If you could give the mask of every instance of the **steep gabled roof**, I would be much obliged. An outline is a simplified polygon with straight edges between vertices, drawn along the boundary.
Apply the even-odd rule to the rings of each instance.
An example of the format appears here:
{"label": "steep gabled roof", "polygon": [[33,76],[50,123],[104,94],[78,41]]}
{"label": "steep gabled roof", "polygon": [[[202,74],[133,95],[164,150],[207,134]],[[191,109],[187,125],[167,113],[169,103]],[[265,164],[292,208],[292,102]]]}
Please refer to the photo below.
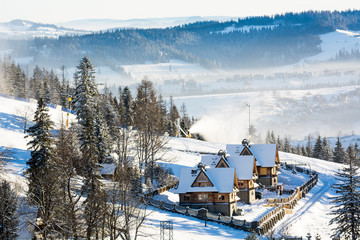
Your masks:
{"label": "steep gabled roof", "polygon": [[277,151],[277,149],[276,144],[252,144],[247,147],[246,147],[241,144],[227,144],[226,149],[227,153],[231,156],[235,156],[235,155],[239,156],[244,150],[244,148],[246,148],[251,151],[251,152],[255,157],[257,166],[266,167],[274,167],[276,163]]}
{"label": "steep gabled roof", "polygon": [[[181,193],[202,192],[212,192],[225,193],[229,193],[233,192],[235,176],[235,168],[209,168],[205,170],[196,169],[188,168],[182,168],[180,174],[179,186],[175,192],[179,194]],[[203,171],[214,186],[198,187],[191,187],[195,180]]]}
{"label": "steep gabled roof", "polygon": [[231,167],[236,169],[237,177],[240,180],[249,180],[253,179],[253,173],[257,173],[256,167],[255,160],[254,156],[250,155],[239,156],[235,155],[236,156],[228,156],[227,159]]}
{"label": "steep gabled roof", "polygon": [[249,148],[254,155],[256,159],[260,162],[260,166],[263,167],[274,167],[276,164],[277,148],[276,144],[253,144],[255,145],[250,145],[250,147]]}
{"label": "steep gabled roof", "polygon": [[201,155],[201,161],[206,167],[215,168],[220,160],[221,158],[221,156],[208,154],[204,154],[206,155]]}

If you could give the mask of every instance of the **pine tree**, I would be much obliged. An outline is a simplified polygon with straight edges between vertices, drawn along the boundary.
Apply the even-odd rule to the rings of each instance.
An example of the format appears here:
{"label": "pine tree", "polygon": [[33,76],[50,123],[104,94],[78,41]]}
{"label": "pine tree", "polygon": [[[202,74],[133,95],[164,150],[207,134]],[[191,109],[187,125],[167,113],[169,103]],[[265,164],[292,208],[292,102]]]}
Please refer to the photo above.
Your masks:
{"label": "pine tree", "polygon": [[289,139],[286,137],[285,136],[284,145],[284,151],[289,153],[290,151],[291,153],[291,147]]}
{"label": "pine tree", "polygon": [[98,140],[97,136],[94,134],[97,130],[97,114],[98,114],[96,106],[98,102],[99,94],[95,82],[95,70],[89,58],[83,57],[79,65],[75,74],[75,79],[78,85],[77,85],[73,102],[78,121],[80,125],[79,135],[80,147],[82,154],[82,163],[83,167],[82,174],[84,176],[83,187],[83,192],[88,196],[84,202],[85,208],[84,216],[86,224],[86,236],[89,240],[94,235],[97,230],[96,219],[99,214],[97,206],[98,201],[97,197],[98,193],[102,192],[101,188],[101,184],[99,180],[100,176],[98,170],[99,155]]}
{"label": "pine tree", "polygon": [[275,136],[274,131],[272,131],[270,137],[270,142],[268,143],[272,144],[276,144],[276,140]]}
{"label": "pine tree", "polygon": [[296,154],[301,155],[303,155],[302,148],[301,149],[300,144],[297,144],[296,150]]}
{"label": "pine tree", "polygon": [[301,149],[301,155],[304,156],[308,156],[305,146],[302,146]]}
{"label": "pine tree", "polygon": [[311,143],[311,137],[312,136],[308,135],[307,140],[306,152],[308,157],[312,157],[313,155]]}
{"label": "pine tree", "polygon": [[120,101],[121,109],[122,109],[121,116],[121,122],[124,127],[128,127],[132,125],[133,123],[133,111],[134,105],[130,89],[126,86],[123,91],[121,95]]}
{"label": "pine tree", "polygon": [[332,161],[333,159],[333,153],[330,147],[326,137],[323,138],[322,146],[323,144],[321,158],[322,159],[329,161]]}
{"label": "pine tree", "polygon": [[54,163],[53,143],[54,143],[53,137],[50,131],[52,128],[53,123],[50,119],[44,102],[41,98],[38,103],[38,107],[35,113],[34,120],[35,124],[27,130],[28,134],[27,137],[32,137],[32,140],[28,144],[31,151],[31,157],[28,161],[29,168],[27,171],[28,184],[29,188],[28,192],[28,196],[32,204],[38,207],[38,216],[42,221],[42,227],[37,229],[45,238],[50,235],[53,235],[58,225],[58,221],[55,212],[56,207],[59,202],[59,181],[60,177]]}
{"label": "pine tree", "polygon": [[277,146],[279,151],[283,151],[284,147],[283,142],[280,138],[279,134],[276,141]]}
{"label": "pine tree", "polygon": [[[106,122],[103,118],[102,115],[97,114],[95,117],[95,130],[94,134],[97,138],[97,146],[99,155],[98,158],[98,162],[101,163],[105,162],[106,160],[109,156],[112,150],[111,147],[111,139],[108,126]],[[97,110],[100,111],[100,109]]]}
{"label": "pine tree", "polygon": [[312,157],[314,158],[321,159],[323,150],[323,145],[320,134],[317,139],[313,149],[313,153]]}
{"label": "pine tree", "polygon": [[42,182],[46,174],[46,167],[52,156],[53,144],[53,137],[50,131],[53,129],[53,123],[50,119],[45,103],[41,98],[38,102],[38,106],[34,118],[34,122],[36,123],[27,130],[28,135],[25,137],[30,137],[33,139],[28,143],[29,149],[31,152],[31,158],[27,162],[29,169],[26,171],[28,176],[29,184],[29,188],[28,192],[31,199],[37,200],[42,198],[42,190],[41,186],[45,183]]}
{"label": "pine tree", "polygon": [[169,114],[168,118],[169,120],[167,130],[170,136],[175,136],[177,132],[177,122],[180,117],[178,110],[175,104],[174,103],[173,99],[170,95],[169,106]]}
{"label": "pine tree", "polygon": [[341,163],[345,163],[347,162],[347,158],[346,153],[343,147],[342,146],[341,142],[339,137],[337,138],[336,147],[334,149],[334,156],[333,158],[334,162]]}
{"label": "pine tree", "polygon": [[10,186],[10,185],[7,181],[3,181],[0,186],[0,239],[6,239],[10,240],[15,239],[18,237],[17,231],[19,222],[17,212],[17,196],[14,190]]}
{"label": "pine tree", "polygon": [[335,209],[330,213],[335,216],[330,222],[330,224],[336,224],[335,233],[334,235],[340,235],[346,239],[350,239],[355,240],[360,237],[360,194],[359,190],[360,186],[360,178],[357,174],[358,167],[353,164],[357,158],[355,153],[352,149],[349,153],[349,162],[348,166],[335,173],[336,178],[339,182],[331,186],[339,195],[331,198]]}

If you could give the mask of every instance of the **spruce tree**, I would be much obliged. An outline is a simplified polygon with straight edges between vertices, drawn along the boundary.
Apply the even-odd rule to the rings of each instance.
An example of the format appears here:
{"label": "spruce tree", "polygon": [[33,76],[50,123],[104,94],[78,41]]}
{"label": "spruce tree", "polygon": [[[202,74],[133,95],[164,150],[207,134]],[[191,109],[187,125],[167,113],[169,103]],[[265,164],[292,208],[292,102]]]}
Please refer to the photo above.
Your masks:
{"label": "spruce tree", "polygon": [[322,146],[323,144],[321,158],[322,159],[329,161],[332,161],[333,157],[333,153],[330,147],[326,137],[323,138]]}
{"label": "spruce tree", "polygon": [[338,234],[345,239],[350,239],[355,240],[360,237],[360,194],[359,190],[360,186],[360,178],[357,173],[358,167],[354,163],[358,157],[352,149],[349,153],[349,161],[348,166],[335,173],[336,178],[338,181],[338,183],[331,185],[335,192],[340,195],[331,198],[334,205],[335,203],[334,210],[330,213],[335,216],[329,223],[338,225],[332,230],[336,230],[334,236]]}
{"label": "spruce tree", "polygon": [[270,142],[268,143],[272,144],[276,144],[276,140],[275,135],[273,130],[270,135]]}
{"label": "spruce tree", "polygon": [[83,57],[79,65],[75,74],[75,79],[78,85],[77,85],[73,102],[78,121],[80,125],[79,135],[80,147],[82,154],[82,166],[83,164],[82,175],[84,176],[83,191],[87,196],[86,200],[84,202],[85,207],[84,216],[86,224],[86,236],[89,240],[93,236],[97,228],[96,219],[99,213],[96,208],[98,201],[97,194],[101,192],[101,184],[99,180],[100,176],[98,170],[99,154],[98,139],[95,133],[97,130],[98,124],[96,119],[98,114],[96,106],[98,102],[99,94],[95,82],[95,70],[89,58]]}
{"label": "spruce tree", "polygon": [[302,146],[301,149],[301,155],[304,156],[308,156],[305,146]]}
{"label": "spruce tree", "polygon": [[28,144],[29,148],[27,149],[31,150],[31,158],[27,162],[29,169],[26,171],[29,182],[29,188],[28,192],[30,199],[34,199],[36,201],[42,198],[43,191],[42,190],[42,186],[46,183],[42,182],[46,174],[46,167],[52,156],[53,144],[53,137],[51,131],[53,128],[53,123],[50,119],[45,103],[42,98],[38,102],[38,106],[34,118],[34,125],[30,127],[27,131],[27,136],[32,138]]}
{"label": "spruce tree", "polygon": [[0,186],[0,239],[4,239],[9,240],[16,239],[18,236],[17,232],[19,223],[18,219],[17,210],[17,196],[14,190],[10,186],[10,185],[7,181],[3,181]]}
{"label": "spruce tree", "polygon": [[323,145],[320,134],[317,139],[313,149],[313,153],[312,157],[314,158],[321,159],[323,150]]}
{"label": "spruce tree", "polygon": [[284,149],[283,141],[281,140],[279,135],[278,135],[276,143],[279,151],[283,151]]}
{"label": "spruce tree", "polygon": [[285,137],[284,144],[284,151],[289,153],[290,151],[291,153],[291,148],[290,141],[287,137]]}
{"label": "spruce tree", "polygon": [[334,162],[341,163],[346,163],[347,161],[347,156],[345,151],[344,148],[343,148],[339,137],[337,138],[336,147],[334,149],[334,154],[333,158]]}
{"label": "spruce tree", "polygon": [[126,86],[123,90],[121,94],[120,100],[121,116],[121,122],[122,126],[127,127],[131,126],[133,123],[133,116],[134,104],[131,93],[130,89]]}

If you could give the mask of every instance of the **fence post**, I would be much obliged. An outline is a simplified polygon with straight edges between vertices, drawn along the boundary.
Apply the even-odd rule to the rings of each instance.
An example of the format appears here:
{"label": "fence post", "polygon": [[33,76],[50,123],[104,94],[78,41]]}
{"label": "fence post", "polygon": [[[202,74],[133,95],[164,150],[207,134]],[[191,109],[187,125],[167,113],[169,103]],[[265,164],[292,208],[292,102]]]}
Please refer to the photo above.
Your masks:
{"label": "fence post", "polygon": [[185,215],[191,215],[189,213],[189,209],[190,209],[188,205],[186,208]]}

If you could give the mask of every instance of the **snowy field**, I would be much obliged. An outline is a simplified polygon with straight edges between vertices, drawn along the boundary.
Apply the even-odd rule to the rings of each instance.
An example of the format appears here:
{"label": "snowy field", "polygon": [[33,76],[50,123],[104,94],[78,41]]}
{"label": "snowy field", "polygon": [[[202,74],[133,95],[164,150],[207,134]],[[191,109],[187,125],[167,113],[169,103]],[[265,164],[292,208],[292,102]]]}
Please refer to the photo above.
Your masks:
{"label": "snowy field", "polygon": [[[304,236],[309,232],[316,234],[319,233],[323,239],[328,239],[331,231],[328,223],[331,217],[328,215],[331,205],[328,197],[334,194],[330,187],[334,182],[334,172],[343,165],[285,153],[280,153],[280,158],[291,163],[305,164],[315,171],[319,172],[319,183],[307,194],[306,198],[300,200],[293,213],[288,215],[276,225],[276,232],[278,235],[283,234]],[[17,186],[23,197],[26,189],[26,183],[23,175],[23,171],[26,167],[26,162],[30,155],[26,145],[27,141],[24,137],[23,128],[24,112],[30,113],[32,119],[33,113],[36,107],[36,102],[24,102],[0,97],[0,133],[2,137],[0,141],[1,148],[7,147],[11,148],[14,154],[12,160],[6,164],[3,178],[10,181]],[[214,223],[208,223],[206,228],[203,221],[197,219],[163,211],[151,208],[151,213],[145,222],[140,239],[158,239],[160,234],[159,221],[170,220],[174,222],[174,239],[241,239],[246,237],[247,233]],[[191,139],[175,138],[171,138],[164,153],[165,164],[172,168],[174,173],[178,176],[181,167],[195,167],[200,160],[200,152],[208,152],[215,153],[220,149],[224,149],[226,145],[219,143],[202,142]],[[306,180],[306,176],[299,175],[293,176],[287,171],[283,171],[279,179],[289,186],[299,185]],[[62,119],[66,119],[66,114],[57,109],[50,108],[50,114],[57,127],[59,127]],[[257,217],[263,214],[253,209],[248,205],[244,207],[245,215]],[[21,239],[28,239],[29,236],[24,225],[21,225]],[[168,192],[164,197],[171,201],[177,201],[177,196]],[[24,224],[26,218],[24,217],[21,222]],[[258,206],[263,202],[259,201]],[[74,120],[74,115],[70,117]]]}
{"label": "snowy field", "polygon": [[264,139],[268,130],[272,130],[282,138],[286,136],[291,137],[292,140],[303,140],[310,132],[315,139],[318,134],[329,137],[338,135],[342,136],[360,132],[360,113],[355,106],[357,105],[360,99],[359,89],[359,85],[352,86],[301,90],[288,90],[253,92],[183,97],[174,98],[174,101],[177,106],[186,105],[189,116],[194,116],[200,120],[189,131],[202,134],[207,140],[212,142],[233,143],[239,142],[247,135],[249,120],[249,108],[246,104],[250,104],[251,123],[255,125],[258,134]]}

